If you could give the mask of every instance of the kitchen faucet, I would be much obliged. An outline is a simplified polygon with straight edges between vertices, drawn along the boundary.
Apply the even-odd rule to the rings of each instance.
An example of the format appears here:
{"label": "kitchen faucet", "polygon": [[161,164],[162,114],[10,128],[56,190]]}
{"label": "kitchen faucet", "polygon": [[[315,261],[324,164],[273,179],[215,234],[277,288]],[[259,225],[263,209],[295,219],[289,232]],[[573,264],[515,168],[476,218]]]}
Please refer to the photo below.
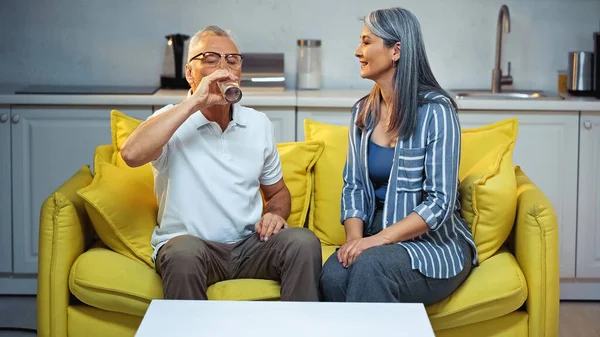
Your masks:
{"label": "kitchen faucet", "polygon": [[505,33],[510,33],[510,16],[508,7],[506,5],[502,5],[498,15],[496,41],[495,66],[492,72],[492,85],[491,92],[496,93],[501,92],[502,85],[511,85],[513,81],[511,74],[511,65],[508,61],[508,75],[502,75],[501,62],[502,38],[502,27]]}

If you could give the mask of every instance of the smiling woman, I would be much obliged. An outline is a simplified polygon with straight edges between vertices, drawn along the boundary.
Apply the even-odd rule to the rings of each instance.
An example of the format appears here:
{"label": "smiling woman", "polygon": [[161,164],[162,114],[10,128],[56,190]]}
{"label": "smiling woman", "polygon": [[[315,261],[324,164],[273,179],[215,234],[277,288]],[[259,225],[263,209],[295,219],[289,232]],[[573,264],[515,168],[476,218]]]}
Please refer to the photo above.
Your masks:
{"label": "smiling woman", "polygon": [[346,163],[343,174],[342,207],[341,220],[345,226],[346,242],[323,266],[320,290],[327,301],[406,302],[435,303],[449,296],[467,277],[473,264],[477,264],[477,254],[471,233],[460,213],[457,188],[461,133],[455,103],[448,93],[441,88],[432,72],[427,59],[419,22],[410,11],[399,7],[374,11],[365,17],[359,45],[355,52],[360,64],[360,76],[376,82],[370,94],[357,102],[352,113]]}

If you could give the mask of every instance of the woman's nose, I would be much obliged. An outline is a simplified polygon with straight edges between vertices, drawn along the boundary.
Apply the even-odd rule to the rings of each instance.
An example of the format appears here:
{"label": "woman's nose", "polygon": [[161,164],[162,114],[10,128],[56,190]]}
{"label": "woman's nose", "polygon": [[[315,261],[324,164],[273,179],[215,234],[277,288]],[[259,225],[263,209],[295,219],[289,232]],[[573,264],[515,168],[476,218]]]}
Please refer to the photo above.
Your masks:
{"label": "woman's nose", "polygon": [[354,53],[355,56],[359,58],[362,56],[362,53],[360,49],[360,45],[359,48],[358,46]]}

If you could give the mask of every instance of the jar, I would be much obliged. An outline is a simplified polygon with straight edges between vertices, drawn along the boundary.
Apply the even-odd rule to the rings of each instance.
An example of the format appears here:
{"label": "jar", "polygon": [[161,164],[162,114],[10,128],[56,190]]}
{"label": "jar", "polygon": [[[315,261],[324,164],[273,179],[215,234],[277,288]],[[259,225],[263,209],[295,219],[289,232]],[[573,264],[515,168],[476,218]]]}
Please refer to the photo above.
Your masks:
{"label": "jar", "polygon": [[301,39],[297,41],[298,50],[297,59],[297,89],[303,90],[304,89],[311,89],[313,90],[321,88],[321,56],[320,54],[321,40],[315,40]]}
{"label": "jar", "polygon": [[567,94],[567,89],[568,75],[567,70],[559,70],[558,73],[558,85],[557,90],[559,94]]}

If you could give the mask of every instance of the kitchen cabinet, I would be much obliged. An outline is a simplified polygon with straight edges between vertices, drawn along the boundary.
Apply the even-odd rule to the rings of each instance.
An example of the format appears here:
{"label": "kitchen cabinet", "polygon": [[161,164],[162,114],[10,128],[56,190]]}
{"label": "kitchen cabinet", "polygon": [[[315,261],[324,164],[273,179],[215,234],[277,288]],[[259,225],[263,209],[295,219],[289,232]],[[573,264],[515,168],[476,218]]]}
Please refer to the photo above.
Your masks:
{"label": "kitchen cabinet", "polygon": [[250,106],[258,111],[265,113],[272,123],[273,123],[275,140],[277,143],[288,142],[294,142],[296,138],[295,107],[272,107]]}
{"label": "kitchen cabinet", "polygon": [[151,113],[151,107],[53,106],[12,106],[10,113],[11,129],[10,133],[12,158],[9,167],[12,167],[12,201],[13,269],[14,274],[37,274],[39,214],[42,203],[51,193],[82,166],[93,164],[94,149],[99,145],[111,143],[110,124],[110,110],[115,108],[135,118],[146,119]]}
{"label": "kitchen cabinet", "polygon": [[8,273],[12,272],[12,226],[11,221],[12,217],[11,206],[11,156],[10,139],[11,135],[10,106],[0,106],[0,273]]}
{"label": "kitchen cabinet", "polygon": [[582,112],[580,123],[579,181],[579,197],[577,243],[577,268],[576,274],[577,278],[600,278],[600,112]]}

